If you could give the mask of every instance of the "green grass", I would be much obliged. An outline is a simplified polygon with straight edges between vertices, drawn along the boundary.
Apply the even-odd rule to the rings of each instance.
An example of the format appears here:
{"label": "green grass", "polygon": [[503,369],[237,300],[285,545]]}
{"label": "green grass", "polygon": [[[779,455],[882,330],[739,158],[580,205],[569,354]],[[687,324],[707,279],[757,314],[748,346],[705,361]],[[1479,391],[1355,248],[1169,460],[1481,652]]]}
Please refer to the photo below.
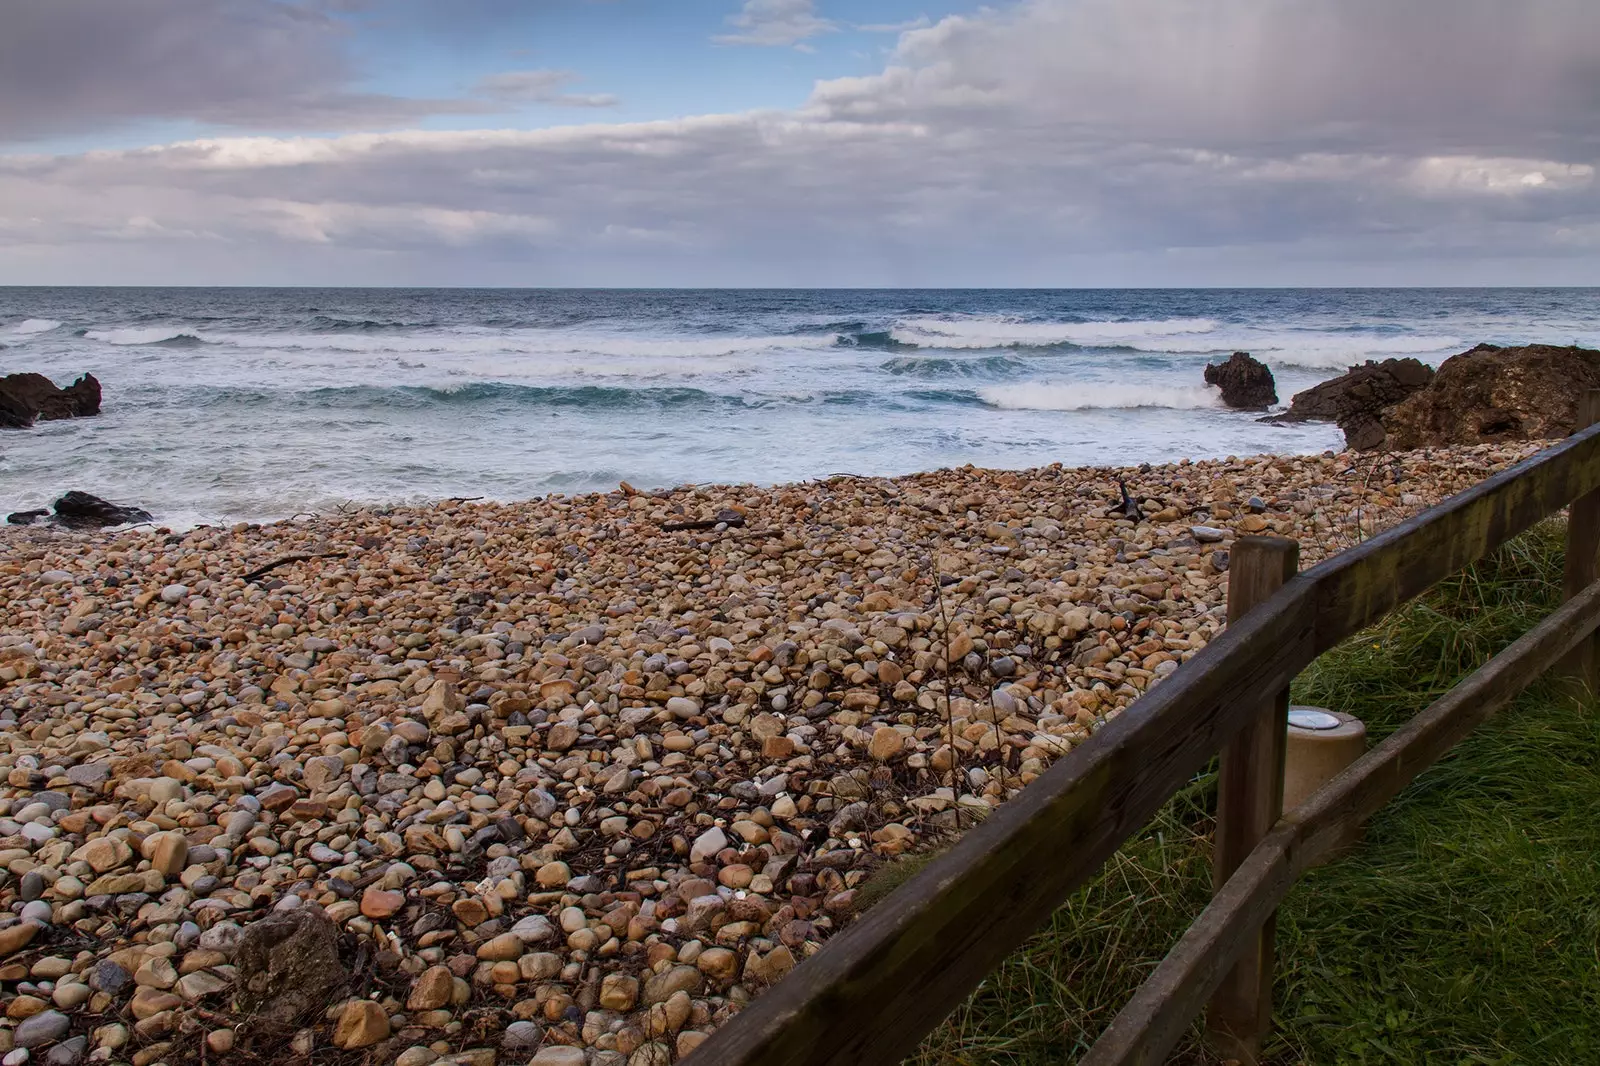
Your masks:
{"label": "green grass", "polygon": [[[1275,1030],[1267,1055],[1272,1064],[1418,1063],[1600,1063],[1600,711],[1536,687],[1433,767],[1371,822],[1364,842],[1347,857],[1311,872],[1295,887],[1280,913]],[[1079,1057],[1208,900],[1213,778],[1207,774],[1178,796],[1036,935],[995,971],[910,1060],[920,1066],[1062,1063]],[[1296,701],[1345,709],[1364,719],[1375,742],[1547,614],[1559,601],[1562,530],[1553,524],[1540,527],[1321,659],[1296,682]],[[1196,1026],[1175,1057],[1176,1062],[1210,1062]]]}

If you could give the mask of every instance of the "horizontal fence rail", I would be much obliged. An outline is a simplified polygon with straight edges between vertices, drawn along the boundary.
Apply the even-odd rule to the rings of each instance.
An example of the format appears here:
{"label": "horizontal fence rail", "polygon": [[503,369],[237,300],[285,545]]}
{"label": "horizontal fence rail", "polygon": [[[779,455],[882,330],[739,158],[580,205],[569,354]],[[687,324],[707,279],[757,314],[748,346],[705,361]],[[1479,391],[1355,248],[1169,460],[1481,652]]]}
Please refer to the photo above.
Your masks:
{"label": "horizontal fence rail", "polygon": [[1277,906],[1301,874],[1346,842],[1355,829],[1476,727],[1491,718],[1594,631],[1600,620],[1600,585],[1597,581],[1491,660],[1289,812],[1247,858],[1081,1061],[1079,1066],[1154,1066],[1163,1062],[1258,927]]}
{"label": "horizontal fence rail", "polygon": [[[1600,500],[1600,425],[1596,425],[1359,546],[1295,576],[1072,753],[1062,759],[717,1032],[692,1055],[693,1066],[887,1066],[904,1058],[1001,960],[1041,926],[1053,911],[1195,774],[1318,655],[1576,500]],[[1267,836],[1288,858],[1263,865],[1259,844],[1215,900],[1240,900],[1215,937],[1253,935],[1294,880],[1301,835],[1280,839],[1281,824]],[[1210,992],[1232,959],[1211,960],[1182,985]],[[1533,663],[1558,642],[1547,629],[1537,656],[1523,649]]]}

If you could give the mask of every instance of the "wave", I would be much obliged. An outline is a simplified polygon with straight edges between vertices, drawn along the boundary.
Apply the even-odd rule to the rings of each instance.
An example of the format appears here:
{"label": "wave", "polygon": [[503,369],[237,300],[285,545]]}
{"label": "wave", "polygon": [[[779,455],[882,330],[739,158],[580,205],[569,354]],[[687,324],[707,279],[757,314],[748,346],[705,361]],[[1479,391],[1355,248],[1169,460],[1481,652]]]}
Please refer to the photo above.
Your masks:
{"label": "wave", "polygon": [[1219,327],[1215,320],[1203,318],[1086,322],[1082,323],[1026,321],[1012,316],[965,317],[926,316],[903,319],[889,332],[893,340],[902,344],[950,349],[981,349],[1051,347],[1098,347],[1137,348],[1159,345],[1155,350],[1170,350],[1168,339],[1210,333]]}
{"label": "wave", "polygon": [[600,386],[535,386],[496,382],[474,382],[457,385],[335,386],[296,391],[256,387],[229,387],[199,390],[190,403],[203,407],[299,406],[315,409],[362,410],[474,407],[478,406],[605,409],[668,409],[727,406],[765,406],[760,397],[717,393],[689,387],[632,388]]}
{"label": "wave", "polygon": [[891,351],[916,349],[918,345],[897,340],[891,331],[866,331],[862,332],[848,332],[837,334],[835,342],[838,346],[843,347],[884,350]]}
{"label": "wave", "polygon": [[51,331],[63,325],[61,321],[48,319],[29,318],[0,330],[4,334],[14,336],[31,336]]}
{"label": "wave", "polygon": [[1161,408],[1178,410],[1219,409],[1223,407],[1219,391],[1209,386],[1152,385],[1081,383],[1077,384],[1037,384],[992,386],[977,390],[985,405],[1000,409],[1066,411],[1105,409]]}
{"label": "wave", "polygon": [[429,328],[435,326],[435,322],[406,322],[348,318],[330,315],[316,315],[308,323],[310,329],[319,332],[363,332]]}
{"label": "wave", "polygon": [[1389,358],[1422,357],[1425,362],[1435,362],[1472,346],[1460,337],[1440,335],[1365,335],[1340,331],[1320,331],[1301,334],[1267,334],[1243,344],[1242,348],[1268,364],[1323,370],[1342,370],[1370,359],[1381,360]]}
{"label": "wave", "polygon": [[1011,376],[1028,371],[1028,362],[1013,355],[994,355],[985,357],[945,358],[930,356],[892,358],[880,364],[879,369],[898,377],[929,379],[961,377]]}
{"label": "wave", "polygon": [[119,346],[141,346],[192,347],[207,342],[200,335],[185,327],[149,327],[100,330],[84,330],[81,335],[88,339]]}
{"label": "wave", "polygon": [[321,352],[366,355],[581,355],[608,358],[721,358],[793,350],[825,350],[834,347],[833,337],[763,336],[669,337],[623,333],[578,333],[542,330],[511,331],[476,329],[445,332],[387,333],[376,327],[371,332],[285,333],[196,333],[205,342],[278,352]]}

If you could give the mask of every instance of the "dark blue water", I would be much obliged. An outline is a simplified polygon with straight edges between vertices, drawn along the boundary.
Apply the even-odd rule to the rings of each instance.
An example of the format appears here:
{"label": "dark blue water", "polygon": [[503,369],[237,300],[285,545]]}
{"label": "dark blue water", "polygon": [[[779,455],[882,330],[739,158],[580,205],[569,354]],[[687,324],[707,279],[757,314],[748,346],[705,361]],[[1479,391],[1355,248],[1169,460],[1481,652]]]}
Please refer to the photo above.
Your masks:
{"label": "dark blue water", "polygon": [[1270,427],[1222,408],[1200,379],[1206,361],[1247,349],[1274,368],[1283,398],[1366,358],[1408,354],[1435,363],[1480,341],[1600,344],[1600,290],[854,290],[702,291],[0,288],[0,371],[39,370],[62,382],[90,370],[105,383],[106,411],[99,419],[50,424],[0,438],[0,507],[35,506],[69,486],[140,503],[173,523],[324,511],[345,501],[394,502],[453,496],[525,497],[549,492],[696,482],[800,480],[839,471],[888,474],[966,463],[995,466],[1156,461],[1188,456],[1322,450],[1340,441],[1330,427]]}

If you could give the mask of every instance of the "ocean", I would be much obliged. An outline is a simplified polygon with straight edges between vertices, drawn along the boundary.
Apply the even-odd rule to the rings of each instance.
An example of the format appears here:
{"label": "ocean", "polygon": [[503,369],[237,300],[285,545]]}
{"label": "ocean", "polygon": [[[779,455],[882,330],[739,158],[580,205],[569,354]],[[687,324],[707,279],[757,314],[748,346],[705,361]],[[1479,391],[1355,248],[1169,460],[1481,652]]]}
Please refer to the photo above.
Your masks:
{"label": "ocean", "polygon": [[623,479],[642,489],[687,483],[800,481],[840,473],[889,475],[956,465],[1131,464],[1234,454],[1322,452],[1343,441],[1331,425],[1273,426],[1222,407],[1202,368],[1236,350],[1250,351],[1274,370],[1281,400],[1364,359],[1411,355],[1434,364],[1481,341],[1600,344],[1600,289],[1010,290],[535,290],[0,288],[0,373],[40,371],[61,384],[90,371],[104,384],[103,415],[0,433],[0,511],[40,507],[70,488],[141,506],[173,526],[276,518],[349,506],[467,497],[505,499],[613,488]]}

